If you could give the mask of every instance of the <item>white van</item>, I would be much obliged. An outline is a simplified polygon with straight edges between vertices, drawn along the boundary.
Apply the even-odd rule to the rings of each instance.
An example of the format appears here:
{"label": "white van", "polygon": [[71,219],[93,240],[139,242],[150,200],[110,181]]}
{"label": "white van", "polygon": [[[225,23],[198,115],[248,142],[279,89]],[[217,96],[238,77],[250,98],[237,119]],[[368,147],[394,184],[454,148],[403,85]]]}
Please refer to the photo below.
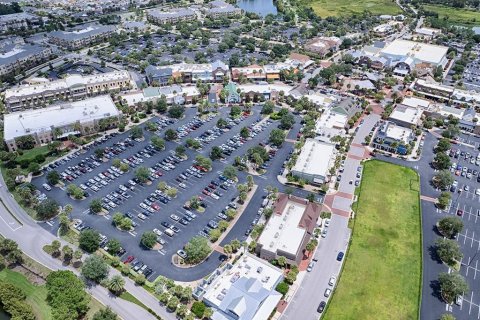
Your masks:
{"label": "white van", "polygon": [[175,233],[173,230],[169,229],[165,229],[165,232],[164,233],[170,237],[173,237]]}

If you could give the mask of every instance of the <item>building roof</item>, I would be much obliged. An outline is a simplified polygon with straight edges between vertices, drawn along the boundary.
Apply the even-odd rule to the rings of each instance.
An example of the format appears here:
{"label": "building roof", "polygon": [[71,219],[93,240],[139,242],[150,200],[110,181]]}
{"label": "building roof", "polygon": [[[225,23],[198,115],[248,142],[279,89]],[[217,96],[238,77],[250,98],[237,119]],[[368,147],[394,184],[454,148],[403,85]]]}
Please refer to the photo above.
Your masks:
{"label": "building roof", "polygon": [[331,129],[333,128],[337,129],[341,129],[345,128],[345,126],[348,120],[348,118],[345,114],[337,113],[331,110],[332,109],[327,109],[316,122],[316,126],[317,130],[323,128],[327,128]]}
{"label": "building roof", "polygon": [[424,35],[429,36],[433,36],[441,32],[441,30],[439,29],[423,27],[419,28],[417,28],[415,29],[415,33]]}
{"label": "building roof", "polygon": [[39,45],[31,44],[25,44],[21,45],[15,44],[6,45],[0,49],[0,65],[7,65],[15,62],[19,60],[42,53],[47,48]]}
{"label": "building roof", "polygon": [[307,139],[297,160],[295,166],[291,169],[294,171],[315,175],[326,177],[328,175],[328,171],[331,166],[333,156],[335,152],[335,147],[333,144],[325,143],[312,139]]}
{"label": "building roof", "polygon": [[402,103],[404,105],[417,108],[421,108],[425,110],[429,108],[431,104],[431,101],[424,99],[419,98],[411,96],[407,96],[403,98]]}
{"label": "building roof", "polygon": [[195,11],[193,9],[187,8],[174,8],[167,11],[161,11],[157,9],[153,9],[148,11],[148,15],[158,19],[167,19],[185,17],[193,15],[195,15]]}
{"label": "building roof", "polygon": [[7,23],[16,21],[21,20],[36,20],[39,18],[36,16],[25,12],[21,12],[19,13],[15,13],[11,14],[3,15],[0,16],[0,23],[3,24],[7,24]]}
{"label": "building roof", "polygon": [[247,92],[245,93],[251,92],[263,94],[269,94],[274,91],[278,92],[283,91],[286,97],[288,95],[293,88],[294,87],[281,83],[275,83],[271,84],[265,83],[260,83],[258,84],[248,84],[240,85],[238,86],[242,92]]}
{"label": "building roof", "polygon": [[400,142],[404,144],[408,144],[413,133],[411,129],[399,126],[391,122],[386,122],[382,128],[380,129],[383,134],[385,138],[387,138]]}
{"label": "building roof", "polygon": [[448,47],[417,42],[400,39],[396,39],[381,50],[380,54],[385,56],[404,57],[411,57],[415,59],[423,62],[427,62],[435,64],[441,64],[446,56],[448,49]]}
{"label": "building roof", "polygon": [[458,119],[462,119],[464,115],[465,109],[452,107],[445,105],[441,105],[439,108],[438,113],[443,116],[448,118],[449,114]]}
{"label": "building roof", "polygon": [[123,70],[89,75],[84,76],[75,74],[76,75],[70,75],[63,79],[48,81],[31,85],[22,85],[5,90],[5,99],[16,96],[26,96],[34,94],[39,94],[43,92],[54,91],[91,84],[113,81],[118,80],[118,81],[130,79],[130,75],[128,71]]}
{"label": "building roof", "polygon": [[280,194],[274,205],[274,212],[266,224],[263,231],[258,240],[257,243],[262,245],[262,249],[272,252],[282,251],[296,256],[299,251],[306,233],[311,233],[314,229],[321,210],[320,206],[307,200],[284,194]]}
{"label": "building roof", "polygon": [[316,105],[320,107],[327,108],[333,104],[338,99],[333,96],[329,95],[328,95],[318,92],[313,92],[306,95],[304,95],[307,99]]}
{"label": "building roof", "polygon": [[116,28],[115,26],[107,25],[85,25],[74,28],[70,31],[53,31],[48,34],[51,38],[52,37],[69,41],[73,41],[78,40],[89,37],[95,35],[111,32],[115,32]]}
{"label": "building roof", "polygon": [[418,124],[420,120],[423,113],[423,110],[419,108],[406,106],[407,105],[398,104],[391,114],[389,118],[392,120],[396,120],[414,125]]}
{"label": "building roof", "polygon": [[197,96],[200,94],[196,86],[190,86],[170,85],[172,86],[156,87],[148,87],[140,91],[136,91],[127,93],[121,96],[121,99],[126,101],[127,105],[131,106],[136,104],[136,103],[149,101],[157,99],[164,95],[167,100],[174,99],[179,97],[182,98],[184,93],[188,97]]}
{"label": "building roof", "polygon": [[40,109],[35,109],[7,114],[4,117],[4,140],[10,140],[22,136],[49,131],[53,127],[60,127],[74,123],[78,121],[82,123],[93,121],[112,116],[118,116],[120,113],[111,99],[110,95],[102,95],[80,101],[64,103]]}
{"label": "building roof", "polygon": [[225,314],[233,312],[242,320],[262,320],[267,318],[281,298],[281,294],[275,291],[275,286],[283,279],[283,274],[281,270],[249,253],[246,253],[234,264],[217,275],[206,288],[206,292],[203,298],[209,304],[218,309],[212,318],[217,320],[222,319],[231,319]]}

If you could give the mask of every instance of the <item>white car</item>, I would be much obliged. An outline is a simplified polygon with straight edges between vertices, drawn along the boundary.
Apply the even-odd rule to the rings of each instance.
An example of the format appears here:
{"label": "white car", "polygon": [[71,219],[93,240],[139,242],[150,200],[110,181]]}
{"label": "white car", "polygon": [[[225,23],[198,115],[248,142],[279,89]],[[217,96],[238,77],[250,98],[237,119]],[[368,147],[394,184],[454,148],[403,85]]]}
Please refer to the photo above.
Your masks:
{"label": "white car", "polygon": [[177,215],[173,214],[172,215],[171,213],[170,218],[175,221],[179,221],[180,219]]}
{"label": "white car", "polygon": [[45,190],[50,191],[52,190],[51,186],[45,183],[45,184],[42,185]]}
{"label": "white car", "polygon": [[140,213],[137,215],[139,219],[144,220],[146,219],[146,216],[144,214]]}
{"label": "white car", "polygon": [[184,183],[180,183],[179,186],[180,187],[184,189],[188,188],[187,187]]}
{"label": "white car", "polygon": [[337,280],[336,276],[332,276],[329,280],[328,284],[331,286],[334,286],[336,282],[336,278]]}
{"label": "white car", "polygon": [[332,291],[330,288],[327,288],[324,293],[324,296],[328,298],[330,295]]}
{"label": "white car", "polygon": [[480,195],[480,188],[477,188],[475,192],[476,195]]}
{"label": "white car", "polygon": [[186,255],[185,251],[181,250],[178,250],[177,253],[177,255],[184,259],[188,258],[187,257],[187,253]]}
{"label": "white car", "polygon": [[164,233],[163,232],[156,228],[154,228],[153,231],[156,235],[160,236]]}
{"label": "white car", "polygon": [[213,199],[218,200],[219,198],[220,197],[213,193],[210,193],[210,195]]}
{"label": "white car", "polygon": [[311,272],[314,266],[314,262],[310,262],[306,270],[307,272]]}

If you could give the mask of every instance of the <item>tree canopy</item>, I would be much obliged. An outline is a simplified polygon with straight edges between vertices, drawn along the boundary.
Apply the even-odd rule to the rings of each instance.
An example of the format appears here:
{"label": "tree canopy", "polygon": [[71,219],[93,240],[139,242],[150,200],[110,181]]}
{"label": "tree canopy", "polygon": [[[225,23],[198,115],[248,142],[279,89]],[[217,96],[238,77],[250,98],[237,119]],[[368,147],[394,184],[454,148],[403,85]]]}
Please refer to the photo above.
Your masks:
{"label": "tree canopy", "polygon": [[198,263],[202,261],[210,254],[212,250],[210,247],[206,238],[200,236],[196,236],[191,239],[185,246],[185,251],[187,255],[186,262],[193,264]]}
{"label": "tree canopy", "polygon": [[88,310],[88,305],[91,297],[84,291],[84,284],[72,271],[53,271],[47,276],[46,283],[46,287],[48,292],[47,299],[48,303],[52,308],[52,315],[55,320],[77,319],[86,314]]}

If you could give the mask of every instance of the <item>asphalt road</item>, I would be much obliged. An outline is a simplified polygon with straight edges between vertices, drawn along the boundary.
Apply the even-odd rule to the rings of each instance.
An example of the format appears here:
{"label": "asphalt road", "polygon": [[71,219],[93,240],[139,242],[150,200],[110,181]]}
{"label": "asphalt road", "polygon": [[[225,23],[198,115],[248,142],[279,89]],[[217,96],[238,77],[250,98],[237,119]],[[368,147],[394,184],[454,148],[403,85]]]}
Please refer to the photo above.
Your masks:
{"label": "asphalt road", "polygon": [[319,260],[314,266],[311,272],[307,272],[300,284],[300,286],[285,310],[280,319],[282,320],[293,319],[319,319],[320,315],[316,310],[321,301],[328,301],[328,298],[324,297],[325,288],[333,288],[327,284],[331,276],[338,276],[344,259],[340,262],[336,261],[337,255],[340,251],[346,252],[351,231],[348,227],[348,218],[333,214],[330,224],[328,233],[326,238],[321,238],[317,250],[313,256]]}

